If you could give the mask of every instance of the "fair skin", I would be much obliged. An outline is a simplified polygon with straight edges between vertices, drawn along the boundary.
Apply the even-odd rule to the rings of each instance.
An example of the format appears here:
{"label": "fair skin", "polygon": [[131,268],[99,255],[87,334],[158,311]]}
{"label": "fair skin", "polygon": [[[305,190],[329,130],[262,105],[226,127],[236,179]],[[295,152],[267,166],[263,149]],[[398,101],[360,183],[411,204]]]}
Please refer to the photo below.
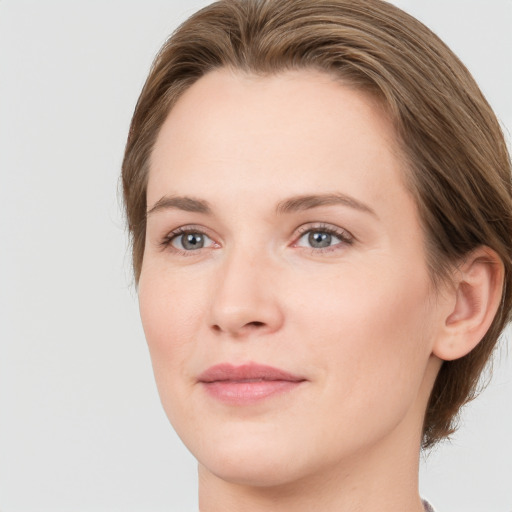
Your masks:
{"label": "fair skin", "polygon": [[[140,309],[161,400],[172,425],[199,462],[200,508],[202,512],[312,511],[420,512],[423,508],[418,495],[418,458],[424,410],[442,359],[459,357],[474,346],[487,316],[482,314],[473,336],[463,347],[456,336],[469,329],[460,326],[478,302],[451,287],[441,293],[434,289],[429,275],[417,208],[403,181],[405,170],[389,119],[376,101],[317,72],[299,71],[261,78],[218,69],[197,81],[177,102],[162,128],[153,151],[147,194],[147,237],[139,288]],[[252,379],[216,389],[201,374],[218,363],[244,368],[254,363],[278,368],[297,379],[275,392]],[[473,258],[466,268],[485,284],[490,277]]]}

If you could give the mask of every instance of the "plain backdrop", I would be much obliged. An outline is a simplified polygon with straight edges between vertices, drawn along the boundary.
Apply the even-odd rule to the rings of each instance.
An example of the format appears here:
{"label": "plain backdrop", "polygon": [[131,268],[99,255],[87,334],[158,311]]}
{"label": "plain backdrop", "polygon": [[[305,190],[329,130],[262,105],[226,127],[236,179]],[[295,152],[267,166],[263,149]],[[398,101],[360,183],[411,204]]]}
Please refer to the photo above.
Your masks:
{"label": "plain backdrop", "polygon": [[[130,117],[153,56],[172,30],[196,9],[210,2],[194,0],[45,0],[0,0],[0,485],[1,512],[156,512],[197,510],[195,462],[178,440],[160,407],[139,318],[118,194],[118,176]],[[512,367],[509,337],[501,346],[491,386],[463,414],[463,426],[451,442],[443,444],[422,462],[421,490],[441,512],[512,512]],[[397,4],[426,23],[453,48],[474,74],[509,135],[512,124],[512,0],[396,0]]]}

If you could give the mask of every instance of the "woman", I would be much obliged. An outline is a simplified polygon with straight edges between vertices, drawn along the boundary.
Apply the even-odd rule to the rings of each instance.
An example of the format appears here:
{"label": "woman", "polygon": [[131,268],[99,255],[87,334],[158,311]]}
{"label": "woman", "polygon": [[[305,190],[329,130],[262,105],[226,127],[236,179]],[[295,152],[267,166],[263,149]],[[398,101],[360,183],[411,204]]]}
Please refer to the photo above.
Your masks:
{"label": "woman", "polygon": [[418,495],[418,453],[451,434],[458,409],[474,396],[477,380],[511,314],[511,163],[497,120],[467,70],[438,38],[412,17],[380,0],[225,0],[205,8],[182,25],[161,49],[134,112],[123,165],[123,184],[142,319],[162,403],[170,421],[199,464],[199,499],[201,512],[228,510],[415,511],[431,509]]}

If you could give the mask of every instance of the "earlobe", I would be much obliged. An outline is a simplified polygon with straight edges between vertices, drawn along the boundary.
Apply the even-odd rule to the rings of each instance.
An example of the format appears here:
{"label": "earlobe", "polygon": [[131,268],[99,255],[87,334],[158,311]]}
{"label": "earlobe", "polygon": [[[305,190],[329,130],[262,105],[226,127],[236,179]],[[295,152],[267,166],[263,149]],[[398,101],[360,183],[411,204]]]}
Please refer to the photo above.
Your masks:
{"label": "earlobe", "polygon": [[453,360],[463,357],[473,350],[483,338],[492,323],[500,304],[502,293],[504,274],[504,266],[498,255],[488,247],[480,247],[470,253],[456,270],[454,277],[453,287],[449,292],[452,298],[440,334],[434,343],[433,354],[443,360]]}

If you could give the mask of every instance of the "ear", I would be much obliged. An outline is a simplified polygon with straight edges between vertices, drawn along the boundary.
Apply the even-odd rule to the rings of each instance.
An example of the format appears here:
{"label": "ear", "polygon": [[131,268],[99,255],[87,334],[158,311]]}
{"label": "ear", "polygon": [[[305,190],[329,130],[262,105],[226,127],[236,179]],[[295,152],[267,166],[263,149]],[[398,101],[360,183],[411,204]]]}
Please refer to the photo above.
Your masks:
{"label": "ear", "polygon": [[448,305],[444,311],[444,324],[433,346],[433,354],[443,360],[454,360],[465,356],[478,345],[488,330],[495,316],[501,301],[504,276],[504,266],[499,256],[491,249],[487,247],[479,247],[470,253],[466,259],[457,267],[454,274],[453,285],[447,292],[450,299],[444,303]]}

